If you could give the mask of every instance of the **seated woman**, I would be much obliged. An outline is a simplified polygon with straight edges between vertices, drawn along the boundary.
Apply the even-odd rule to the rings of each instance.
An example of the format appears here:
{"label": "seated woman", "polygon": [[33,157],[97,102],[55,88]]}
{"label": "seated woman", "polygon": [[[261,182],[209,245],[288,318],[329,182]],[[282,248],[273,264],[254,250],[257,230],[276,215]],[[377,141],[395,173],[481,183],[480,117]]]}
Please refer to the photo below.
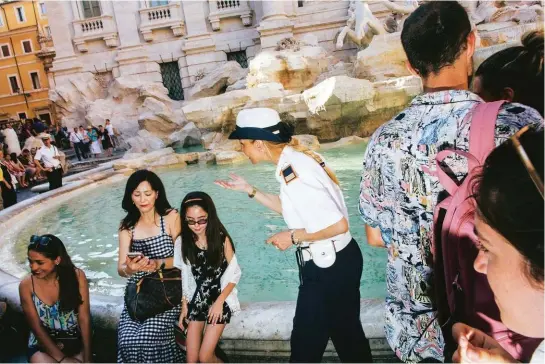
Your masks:
{"label": "seated woman", "polygon": [[34,163],[30,158],[30,151],[27,149],[23,149],[21,154],[18,158],[25,170],[27,178],[30,182],[34,181],[37,170],[37,169]]}
{"label": "seated woman", "polygon": [[15,153],[5,154],[5,164],[11,174],[15,176],[20,187],[22,188],[29,187],[26,183],[26,175],[24,167],[20,163],[16,157]]}
{"label": "seated woman", "polygon": [[[133,285],[160,269],[173,269],[174,243],[180,232],[180,215],[169,204],[163,183],[155,173],[147,170],[138,170],[128,178],[122,203],[122,207],[127,213],[121,222],[119,230],[119,253],[117,270],[120,276],[128,279],[125,299],[129,294],[129,285]],[[127,304],[125,304],[118,324],[117,361],[121,363],[130,362],[178,363],[184,360],[183,354],[175,341],[175,330],[181,311],[181,298],[179,302],[170,302],[176,306],[142,320],[131,317]]]}
{"label": "seated woman", "polygon": [[[475,270],[486,275],[500,311],[502,322],[510,329],[525,336],[535,338],[543,338],[545,333],[544,324],[544,198],[543,182],[544,162],[544,133],[523,128],[508,141],[496,148],[486,160],[482,174],[477,181],[475,229],[479,238],[480,251],[474,263]],[[478,330],[461,323],[453,325],[453,335],[459,346],[453,358],[454,362],[516,362],[512,356],[503,349],[497,341]],[[532,356],[531,363],[544,363],[544,346],[543,340]]]}
{"label": "seated woman", "polygon": [[24,314],[31,330],[28,346],[28,359],[30,363],[56,362],[63,363],[90,362],[92,358],[91,345],[91,331],[89,297],[88,283],[83,271],[75,267],[62,242],[58,237],[49,234],[41,236],[32,235],[28,249],[28,258],[31,274],[22,280],[19,287],[20,299]]}
{"label": "seated woman", "polygon": [[521,39],[522,45],[504,49],[494,54],[484,61],[476,71],[473,83],[473,91],[486,101],[506,100],[527,105],[537,110],[543,117],[544,113],[544,92],[543,83],[544,75],[543,71],[544,53],[544,34],[543,30],[527,32]]}

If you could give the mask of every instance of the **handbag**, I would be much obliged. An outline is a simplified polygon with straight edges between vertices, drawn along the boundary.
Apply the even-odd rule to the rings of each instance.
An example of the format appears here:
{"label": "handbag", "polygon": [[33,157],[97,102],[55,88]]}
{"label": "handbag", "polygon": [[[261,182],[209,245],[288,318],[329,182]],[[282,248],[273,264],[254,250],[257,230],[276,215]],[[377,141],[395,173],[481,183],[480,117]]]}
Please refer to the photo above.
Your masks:
{"label": "handbag", "polygon": [[49,334],[63,354],[70,357],[78,354],[82,351],[83,345],[81,335],[79,328],[68,330],[49,330]]}
{"label": "handbag", "polygon": [[181,272],[178,268],[173,268],[169,269],[161,269],[151,274],[145,276],[136,282],[130,283],[127,286],[125,296],[125,303],[129,316],[134,320],[142,322],[148,319],[173,308],[180,304],[182,297]]}

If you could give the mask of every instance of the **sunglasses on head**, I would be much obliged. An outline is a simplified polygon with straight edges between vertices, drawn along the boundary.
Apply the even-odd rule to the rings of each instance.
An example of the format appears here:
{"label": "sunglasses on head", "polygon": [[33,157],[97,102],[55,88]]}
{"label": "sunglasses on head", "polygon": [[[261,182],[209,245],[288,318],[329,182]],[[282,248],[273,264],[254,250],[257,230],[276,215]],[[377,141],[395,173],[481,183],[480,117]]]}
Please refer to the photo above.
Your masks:
{"label": "sunglasses on head", "polygon": [[536,170],[534,166],[520,142],[520,138],[522,134],[531,129],[529,124],[521,129],[510,138],[516,151],[527,171],[534,184],[543,198],[544,196],[544,184]]}
{"label": "sunglasses on head", "polygon": [[188,225],[203,225],[207,224],[208,220],[207,218],[202,218],[204,219],[199,219],[198,221],[190,220],[186,220],[186,221]]}
{"label": "sunglasses on head", "polygon": [[32,235],[30,238],[30,242],[29,246],[33,245],[36,246],[41,246],[45,247],[46,246],[51,242],[51,238],[46,236],[42,236]]}

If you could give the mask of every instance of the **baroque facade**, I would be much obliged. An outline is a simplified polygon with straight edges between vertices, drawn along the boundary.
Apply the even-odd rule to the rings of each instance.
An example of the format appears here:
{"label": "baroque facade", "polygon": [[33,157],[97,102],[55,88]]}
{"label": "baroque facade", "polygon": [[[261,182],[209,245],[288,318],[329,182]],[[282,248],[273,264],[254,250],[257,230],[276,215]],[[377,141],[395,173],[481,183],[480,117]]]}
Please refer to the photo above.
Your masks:
{"label": "baroque facade", "polygon": [[[66,83],[75,74],[90,72],[101,78],[103,82],[123,76],[136,76],[143,82],[163,82],[168,89],[170,98],[180,100],[184,98],[183,91],[187,91],[196,81],[228,60],[236,60],[245,68],[250,60],[262,50],[274,48],[281,39],[292,37],[299,39],[310,33],[317,37],[321,47],[335,53],[340,57],[357,54],[354,45],[348,45],[340,50],[335,50],[334,39],[347,20],[348,1],[261,1],[231,0],[221,1],[203,0],[197,1],[175,0],[167,1],[142,0],[138,1],[49,1],[47,5],[50,12],[55,14],[55,22],[50,25],[54,40],[56,53],[52,71],[56,85]],[[383,9],[378,3],[374,9],[379,15]]]}

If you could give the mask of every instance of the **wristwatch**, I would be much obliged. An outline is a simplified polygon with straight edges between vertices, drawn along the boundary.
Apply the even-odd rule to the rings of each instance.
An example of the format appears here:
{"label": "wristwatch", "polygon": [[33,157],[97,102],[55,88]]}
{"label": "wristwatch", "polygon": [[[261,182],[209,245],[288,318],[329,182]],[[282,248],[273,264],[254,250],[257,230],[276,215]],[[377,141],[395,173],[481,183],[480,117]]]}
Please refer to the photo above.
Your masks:
{"label": "wristwatch", "polygon": [[251,193],[248,194],[249,199],[250,198],[254,198],[257,192],[256,186],[255,188],[254,185],[252,190]]}
{"label": "wristwatch", "polygon": [[297,238],[295,236],[295,230],[291,230],[290,233],[291,231],[291,238],[292,244],[297,245],[298,245],[302,242]]}

